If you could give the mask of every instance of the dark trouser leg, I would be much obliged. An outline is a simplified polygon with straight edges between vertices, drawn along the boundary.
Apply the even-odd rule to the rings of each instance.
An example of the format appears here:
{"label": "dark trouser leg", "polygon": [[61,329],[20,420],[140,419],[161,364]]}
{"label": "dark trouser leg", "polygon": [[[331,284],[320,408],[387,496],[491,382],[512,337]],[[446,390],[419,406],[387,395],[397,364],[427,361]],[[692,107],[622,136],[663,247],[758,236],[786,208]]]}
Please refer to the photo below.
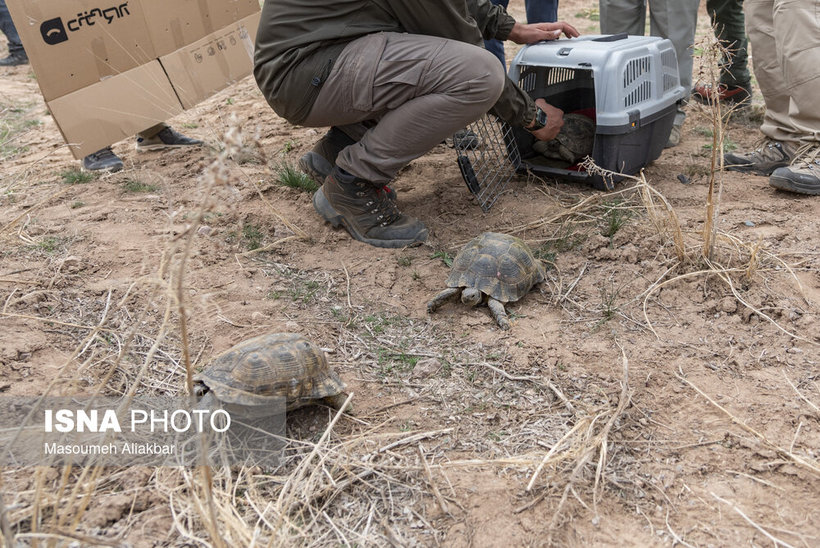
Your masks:
{"label": "dark trouser leg", "polygon": [[748,89],[750,82],[750,75],[748,67],[747,41],[743,8],[743,0],[707,0],[706,7],[711,19],[712,24],[715,29],[715,35],[731,53],[729,57],[722,60],[721,67],[720,83],[730,87],[743,87]]}
{"label": "dark trouser leg", "polygon": [[525,4],[527,19],[527,23],[553,22],[557,21],[558,0],[526,0]]}
{"label": "dark trouser leg", "polygon": [[[506,71],[506,65],[504,45],[502,41],[494,39],[484,41],[485,48],[498,58]],[[494,4],[503,6],[506,10],[509,0],[490,0]]]}
{"label": "dark trouser leg", "polygon": [[16,54],[23,53],[24,50],[19,36],[6,4],[5,0],[0,0],[0,29],[7,36],[9,54]]}

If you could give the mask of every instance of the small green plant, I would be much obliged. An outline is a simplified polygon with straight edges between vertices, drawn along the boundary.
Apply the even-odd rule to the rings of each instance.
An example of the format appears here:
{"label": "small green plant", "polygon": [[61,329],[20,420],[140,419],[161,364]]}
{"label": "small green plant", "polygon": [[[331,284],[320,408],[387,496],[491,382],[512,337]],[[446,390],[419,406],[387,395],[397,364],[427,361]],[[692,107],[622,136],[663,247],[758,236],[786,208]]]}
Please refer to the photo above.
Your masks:
{"label": "small green plant", "polygon": [[321,285],[316,281],[311,280],[303,282],[291,288],[288,293],[292,300],[297,301],[301,301],[304,305],[314,300],[317,293]]}
{"label": "small green plant", "polygon": [[277,182],[281,185],[304,192],[313,193],[317,191],[319,186],[310,176],[295,168],[285,161],[276,168]]}
{"label": "small green plant", "polygon": [[71,209],[77,209],[85,206],[85,203],[83,202],[78,200],[71,203],[70,206]]}
{"label": "small green plant", "polygon": [[604,225],[602,229],[602,235],[611,239],[627,223],[631,216],[631,211],[624,207],[623,202],[619,200],[604,202],[605,213],[603,219]]}
{"label": "small green plant", "polygon": [[445,251],[437,251],[431,255],[431,258],[436,259],[440,259],[447,267],[451,267],[453,263],[453,258],[450,254]]}
{"label": "small green plant", "polygon": [[251,223],[244,223],[242,229],[242,237],[244,244],[249,251],[257,249],[261,247],[264,236],[259,227]]}
{"label": "small green plant", "polygon": [[397,264],[400,266],[405,267],[409,267],[412,263],[412,258],[408,256],[402,256],[397,258]]}
{"label": "small green plant", "polygon": [[83,171],[77,168],[73,168],[62,172],[61,171],[60,176],[65,184],[72,185],[89,183],[96,178],[96,174],[91,172]]}
{"label": "small green plant", "polygon": [[155,192],[160,188],[156,185],[148,184],[143,182],[136,179],[127,179],[123,185],[124,192],[135,193],[150,193]]}
{"label": "small green plant", "polygon": [[[723,153],[735,151],[738,147],[737,144],[727,137],[724,137],[723,144]],[[713,146],[712,143],[707,143],[701,146],[704,151],[711,152]]]}
{"label": "small green plant", "polygon": [[199,125],[196,123],[187,122],[182,124],[182,127],[186,129],[195,129],[199,128]]}
{"label": "small green plant", "polygon": [[623,287],[615,288],[611,282],[609,288],[605,287],[600,288],[602,319],[596,324],[596,328],[615,317],[619,310],[619,308],[616,302],[619,297]]}
{"label": "small green plant", "polygon": [[419,281],[421,278],[421,276],[419,272],[415,270],[414,270],[411,276],[414,281]]}
{"label": "small green plant", "polygon": [[226,104],[229,105],[233,105],[235,102],[234,98],[230,97],[226,99]]}
{"label": "small green plant", "polygon": [[53,253],[63,248],[65,244],[65,240],[66,239],[52,236],[48,236],[36,243],[36,248],[47,253]]}
{"label": "small green plant", "polygon": [[288,140],[284,145],[282,150],[283,154],[288,154],[298,146],[298,140]]}

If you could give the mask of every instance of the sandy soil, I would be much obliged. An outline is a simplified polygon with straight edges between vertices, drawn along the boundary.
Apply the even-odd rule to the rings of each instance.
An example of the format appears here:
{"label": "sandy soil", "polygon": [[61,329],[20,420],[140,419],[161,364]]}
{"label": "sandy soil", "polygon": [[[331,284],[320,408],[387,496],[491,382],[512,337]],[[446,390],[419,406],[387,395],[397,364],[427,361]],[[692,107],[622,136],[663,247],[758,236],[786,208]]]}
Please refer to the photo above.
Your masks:
{"label": "sandy soil", "polygon": [[[200,149],[137,154],[131,140],[114,146],[127,165],[122,172],[68,185],[65,173],[77,167],[47,112],[29,67],[2,69],[0,84],[2,179],[0,183],[0,394],[29,396],[89,389],[102,383],[114,395],[138,382],[142,392],[181,393],[185,384],[178,298],[185,300],[190,356],[198,370],[213,356],[246,338],[273,331],[300,331],[322,346],[354,395],[357,416],[338,421],[327,453],[350,466],[328,467],[334,495],[313,500],[283,529],[250,502],[272,501],[305,452],[302,445],[285,471],[256,473],[270,481],[221,499],[217,526],[230,546],[269,541],[272,529],[283,544],[429,545],[470,546],[772,545],[820,545],[820,412],[818,304],[820,300],[820,200],[774,191],[763,177],[724,173],[717,226],[720,236],[711,266],[701,256],[708,187],[712,120],[706,108],[690,105],[682,143],[646,169],[646,179],[675,209],[685,244],[681,261],[668,228],[660,231],[651,214],[632,183],[622,183],[610,194],[566,183],[518,176],[490,212],[482,213],[461,179],[453,150],[443,144],[407,167],[393,183],[403,212],[422,218],[432,233],[426,246],[389,251],[368,247],[329,227],[313,212],[310,193],[279,185],[276,170],[310,148],[321,131],[293,126],[275,116],[249,78],[169,122],[209,145]],[[1,486],[12,534],[25,546],[35,531],[57,534],[67,543],[146,546],[219,544],[208,538],[207,519],[196,513],[192,474],[172,469],[107,470],[93,482],[76,471],[4,469]],[[518,234],[547,260],[549,279],[509,308],[513,329],[500,331],[486,309],[452,304],[429,316],[424,304],[444,286],[450,260],[466,241],[486,230]],[[256,133],[266,159],[251,147],[225,164],[229,179],[206,194],[206,172],[231,124],[243,129],[248,143]],[[298,410],[288,423],[291,438],[316,443],[333,413],[323,406]],[[744,150],[756,143],[760,95],[751,113],[738,115],[727,125],[730,144]],[[597,31],[595,2],[566,0],[560,14],[586,33]],[[87,510],[70,497],[48,502],[40,495],[76,485],[90,496]],[[366,462],[370,479],[341,482]],[[193,226],[196,235],[189,253],[181,248]],[[216,481],[226,493],[232,484],[230,472]],[[511,11],[523,15],[523,1],[513,0]],[[529,491],[527,486],[542,460],[546,462]],[[702,13],[700,35],[709,32]]]}

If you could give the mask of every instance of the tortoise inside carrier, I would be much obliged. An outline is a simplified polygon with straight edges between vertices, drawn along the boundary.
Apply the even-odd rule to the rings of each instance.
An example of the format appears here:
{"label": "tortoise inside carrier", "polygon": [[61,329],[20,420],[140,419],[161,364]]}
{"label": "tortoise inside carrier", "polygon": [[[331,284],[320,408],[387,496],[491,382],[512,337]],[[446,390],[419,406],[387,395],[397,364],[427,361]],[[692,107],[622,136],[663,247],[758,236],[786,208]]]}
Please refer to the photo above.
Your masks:
{"label": "tortoise inside carrier", "polygon": [[505,308],[505,303],[516,301],[529,292],[532,287],[545,279],[544,269],[539,260],[535,258],[527,245],[519,238],[505,234],[485,232],[468,243],[458,254],[453,263],[452,270],[446,282],[448,287],[433,298],[427,305],[428,311],[432,313],[446,301],[460,294],[462,303],[471,306],[477,306],[486,298],[486,303],[500,327],[505,330],[511,327]]}
{"label": "tortoise inside carrier", "polygon": [[256,416],[262,416],[268,407],[271,415],[283,411],[288,411],[310,404],[323,402],[337,409],[341,408],[347,398],[344,384],[337,374],[330,368],[323,350],[302,336],[290,333],[274,333],[256,337],[242,342],[216,357],[208,367],[194,377],[196,394],[200,396],[210,395],[220,402],[244,409]]}

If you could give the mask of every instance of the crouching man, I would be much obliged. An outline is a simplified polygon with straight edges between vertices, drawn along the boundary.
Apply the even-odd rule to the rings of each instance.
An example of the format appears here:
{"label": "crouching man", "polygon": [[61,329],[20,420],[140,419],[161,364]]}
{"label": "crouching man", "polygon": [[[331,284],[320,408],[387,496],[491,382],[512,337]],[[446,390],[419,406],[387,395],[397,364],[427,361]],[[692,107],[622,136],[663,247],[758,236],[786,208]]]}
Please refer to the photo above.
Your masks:
{"label": "crouching man", "polygon": [[324,182],[312,201],[317,212],[335,227],[342,224],[355,239],[378,247],[402,247],[426,241],[428,231],[422,222],[398,211],[395,192],[385,187],[403,167],[432,149],[450,135],[491,111],[514,126],[527,127],[538,140],[553,140],[563,124],[563,112],[540,99],[534,101],[507,76],[496,58],[483,48],[483,38],[508,39],[520,44],[556,39],[562,33],[569,37],[579,36],[577,30],[566,23],[519,24],[501,8],[485,0],[439,0],[427,2],[405,0],[265,0],[257,36],[254,72],[258,85],[275,112],[295,125],[331,128],[302,162]]}

